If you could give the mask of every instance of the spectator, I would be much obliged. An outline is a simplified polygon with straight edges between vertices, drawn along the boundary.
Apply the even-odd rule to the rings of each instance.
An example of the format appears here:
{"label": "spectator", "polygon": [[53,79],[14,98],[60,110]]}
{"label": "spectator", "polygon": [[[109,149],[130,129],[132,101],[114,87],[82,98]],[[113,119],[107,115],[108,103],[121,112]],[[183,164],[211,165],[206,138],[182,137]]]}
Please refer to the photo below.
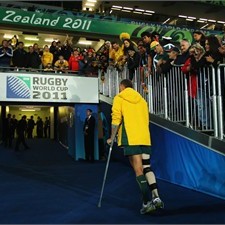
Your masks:
{"label": "spectator", "polygon": [[162,39],[162,43],[163,49],[167,52],[169,52],[174,46],[175,48],[174,44],[171,43],[172,38],[168,36],[163,36]]}
{"label": "spectator", "polygon": [[140,56],[139,52],[135,51],[132,47],[129,50],[128,48],[128,53],[127,66],[129,70],[129,78],[132,82],[135,72],[135,70],[138,68],[140,60]]}
{"label": "spectator", "polygon": [[146,73],[146,69],[144,68],[147,68],[148,60],[148,56],[145,45],[144,44],[144,43],[138,45],[138,49],[140,54],[140,59],[139,63],[140,71],[140,78],[142,87],[146,93],[148,91],[145,81],[146,77],[147,79]]}
{"label": "spectator", "polygon": [[105,41],[105,42],[100,48],[98,51],[98,53],[100,53],[102,57],[104,55],[107,59],[108,62],[109,58],[109,53],[111,46],[111,42],[109,41]]}
{"label": "spectator", "polygon": [[45,45],[44,48],[43,54],[41,58],[42,64],[44,69],[49,63],[52,65],[53,59],[53,54],[49,52],[49,49],[47,45]]}
{"label": "spectator", "polygon": [[25,67],[35,69],[39,69],[41,64],[41,60],[39,55],[38,52],[34,51],[34,48],[31,46],[28,47],[28,52],[26,56],[27,57],[26,62],[27,60],[27,66]]}
{"label": "spectator", "polygon": [[50,49],[49,50],[51,54],[52,52],[53,56],[53,65],[54,65],[56,61],[57,61],[59,56],[58,53],[58,48],[56,40],[55,42],[54,40],[51,44]]}
{"label": "spectator", "polygon": [[193,38],[196,44],[197,43],[198,43],[205,48],[205,38],[206,38],[204,34],[201,30],[195,30],[193,33]]}
{"label": "spectator", "polygon": [[93,70],[94,69],[93,66],[93,62],[97,60],[93,57],[93,49],[88,49],[88,55],[84,58],[84,62],[83,71],[85,75],[90,76],[88,75],[92,76]]}
{"label": "spectator", "polygon": [[219,64],[223,62],[223,57],[219,50],[219,49],[221,46],[217,37],[211,35],[207,37],[206,36],[205,43],[206,56],[205,54],[206,63],[209,65],[210,64],[214,66],[215,68]]}
{"label": "spectator", "polygon": [[64,57],[64,59],[68,61],[70,57],[72,52],[73,52],[73,50],[69,43],[68,42],[64,42],[66,43],[62,46],[60,54]]}
{"label": "spectator", "polygon": [[27,67],[27,53],[24,49],[24,44],[23,42],[19,42],[17,48],[13,53],[12,62],[14,67],[17,68],[23,68],[23,69]]}
{"label": "spectator", "polygon": [[152,38],[152,34],[146,31],[144,32],[142,32],[141,35],[143,41],[145,45],[147,54],[148,54],[148,61],[147,66],[148,70],[148,74],[151,74],[152,73],[153,57],[155,56],[155,52],[151,50],[150,45],[153,40]]}
{"label": "spectator", "polygon": [[55,71],[64,73],[67,72],[68,68],[69,68],[69,64],[67,60],[66,61],[62,55],[60,56],[59,57],[59,58],[55,63],[54,67]]}
{"label": "spectator", "polygon": [[122,68],[124,64],[124,52],[122,48],[117,42],[113,42],[112,45],[112,47],[109,52],[109,60],[111,61],[111,65],[112,65],[118,68],[122,69]]}
{"label": "spectator", "polygon": [[51,73],[55,72],[55,71],[50,63],[49,62],[45,68],[44,67],[44,72],[48,72]]}
{"label": "spectator", "polygon": [[79,72],[80,68],[81,60],[83,60],[83,58],[79,53],[78,49],[76,48],[75,48],[73,53],[70,57],[69,62],[69,69],[75,72]]}
{"label": "spectator", "polygon": [[167,61],[166,59],[166,62],[161,64],[160,66],[161,72],[161,73],[165,74],[169,72],[173,65],[176,65],[177,58],[180,52],[180,50],[176,47],[172,47],[168,53],[168,57],[169,57]]}
{"label": "spectator", "polygon": [[133,42],[129,39],[125,39],[123,40],[124,48],[124,55],[127,56],[128,56],[128,50],[133,49],[137,52],[138,50],[136,43]]}
{"label": "spectator", "polygon": [[0,69],[1,71],[5,71],[9,70],[10,65],[12,57],[13,57],[13,52],[12,48],[8,46],[8,42],[7,40],[3,40],[2,42],[2,46],[0,48]]}
{"label": "spectator", "polygon": [[183,65],[188,58],[190,57],[189,53],[189,49],[191,45],[189,41],[186,39],[182,39],[180,42],[180,47],[181,53],[182,54],[178,55],[176,63],[178,64],[176,65]]}
{"label": "spectator", "polygon": [[156,72],[160,74],[161,72],[161,64],[165,64],[168,59],[169,58],[167,53],[165,52],[163,48],[160,44],[159,42],[155,41],[153,41],[150,46],[152,51],[153,50],[154,50],[156,54],[153,59],[153,63],[154,67],[156,70]]}
{"label": "spectator", "polygon": [[160,38],[160,34],[156,31],[153,31],[152,34],[152,40],[155,41],[159,42]]}

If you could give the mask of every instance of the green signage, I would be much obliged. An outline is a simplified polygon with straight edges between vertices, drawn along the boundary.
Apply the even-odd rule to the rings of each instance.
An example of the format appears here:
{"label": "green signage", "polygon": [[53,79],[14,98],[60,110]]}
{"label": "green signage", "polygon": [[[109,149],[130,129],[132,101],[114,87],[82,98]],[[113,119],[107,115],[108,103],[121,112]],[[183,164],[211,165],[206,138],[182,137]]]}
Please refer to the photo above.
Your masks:
{"label": "green signage", "polygon": [[99,34],[104,35],[111,35],[119,37],[119,35],[123,32],[129,33],[134,38],[140,37],[140,34],[144,31],[151,31],[149,32],[157,31],[162,36],[170,36],[175,42],[185,38],[192,41],[192,34],[193,30],[186,28],[181,28],[168,25],[168,26],[157,24],[152,23],[130,22],[110,21],[92,18],[85,18],[80,16],[66,15],[61,15],[46,13],[40,13],[8,8],[0,8],[0,24],[7,24],[21,26],[42,28],[49,29],[54,29],[73,32],[82,32]]}
{"label": "green signage", "polygon": [[200,2],[204,2],[204,3],[216,5],[221,6],[225,6],[225,1],[223,0],[209,0],[211,1],[207,0],[200,0]]}

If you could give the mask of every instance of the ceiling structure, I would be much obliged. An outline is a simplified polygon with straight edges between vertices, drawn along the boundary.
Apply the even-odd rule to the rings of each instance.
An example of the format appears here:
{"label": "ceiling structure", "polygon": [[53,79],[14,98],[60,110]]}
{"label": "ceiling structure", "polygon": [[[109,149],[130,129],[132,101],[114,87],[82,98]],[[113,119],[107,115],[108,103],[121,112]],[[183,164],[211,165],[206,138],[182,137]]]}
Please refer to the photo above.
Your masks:
{"label": "ceiling structure", "polygon": [[[208,4],[197,1],[105,1],[101,3],[104,5],[105,12],[106,11],[112,15],[119,17],[129,18],[133,19],[146,21],[151,22],[163,23],[168,24],[180,26],[186,26],[198,29],[204,28],[205,29],[216,29],[218,30],[223,29],[225,22],[225,7],[216,5]],[[115,8],[118,6],[122,6],[124,8]]]}
{"label": "ceiling structure", "polygon": [[[74,11],[80,11],[92,13],[96,13],[104,15],[114,16],[118,18],[126,18],[136,20],[140,20],[148,22],[164,23],[169,24],[180,26],[186,26],[194,28],[201,29],[204,25],[204,29],[214,29],[219,30],[223,29],[225,22],[225,7],[217,4],[210,4],[206,2],[198,1],[155,1],[151,0],[139,1],[119,1],[115,0],[111,1],[93,0],[86,0],[78,1],[80,0],[74,1],[42,1],[38,2],[38,4],[45,5],[52,7],[56,7],[67,10]],[[26,3],[37,4],[37,2],[35,1],[26,1]],[[122,7],[120,8],[116,8],[113,6]],[[144,12],[140,10],[146,10]]]}

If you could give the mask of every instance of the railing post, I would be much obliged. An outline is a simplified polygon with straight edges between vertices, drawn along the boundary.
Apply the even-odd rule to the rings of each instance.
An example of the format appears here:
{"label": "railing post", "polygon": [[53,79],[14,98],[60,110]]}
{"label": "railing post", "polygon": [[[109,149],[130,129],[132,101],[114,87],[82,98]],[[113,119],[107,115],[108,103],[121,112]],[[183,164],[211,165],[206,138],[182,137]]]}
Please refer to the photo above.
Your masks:
{"label": "railing post", "polygon": [[[224,130],[223,132],[224,127],[223,129],[224,124],[223,117],[223,109],[224,111],[223,106],[222,99],[221,82],[221,69],[225,70],[224,69],[224,64],[223,66],[219,66],[217,70],[217,74],[218,90],[218,138],[222,140],[223,138]],[[224,73],[223,74],[224,76]]]}
{"label": "railing post", "polygon": [[167,91],[167,83],[166,76],[167,75],[163,74],[163,81],[164,85],[162,86],[164,86],[163,91],[164,89],[164,99],[165,113],[165,119],[168,119],[168,106]]}
{"label": "railing post", "polygon": [[119,73],[120,72],[116,71],[116,76],[115,74],[116,78],[116,96],[119,92],[119,84],[120,82],[119,77]]}
{"label": "railing post", "polygon": [[149,83],[147,84],[148,90],[148,101],[149,111],[150,113],[154,113],[153,108],[153,99],[152,92],[153,94],[152,87],[153,89],[152,82],[152,75],[149,74],[148,77],[147,82]]}
{"label": "railing post", "polygon": [[213,94],[212,98],[213,102],[213,118],[214,128],[213,126],[214,130],[214,137],[218,137],[218,122],[217,107],[216,91],[216,85],[215,70],[213,66],[212,69],[212,84]]}
{"label": "railing post", "polygon": [[187,80],[187,76],[185,76],[185,81],[184,79],[185,84],[184,82],[185,87],[185,91],[184,89],[185,95],[185,111],[186,123],[186,127],[189,127],[190,123],[189,116],[189,102],[188,95]]}
{"label": "railing post", "polygon": [[137,69],[135,69],[134,78],[133,77],[134,81],[133,84],[134,82],[134,88],[137,92],[138,91],[137,84]]}

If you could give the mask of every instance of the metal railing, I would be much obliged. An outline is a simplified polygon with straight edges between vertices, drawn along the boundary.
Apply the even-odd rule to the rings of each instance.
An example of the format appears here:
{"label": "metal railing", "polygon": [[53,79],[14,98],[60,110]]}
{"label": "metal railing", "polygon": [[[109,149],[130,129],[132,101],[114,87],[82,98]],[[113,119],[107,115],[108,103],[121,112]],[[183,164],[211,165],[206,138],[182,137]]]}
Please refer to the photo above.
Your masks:
{"label": "metal railing", "polygon": [[[136,69],[133,80],[134,89],[138,91],[148,103],[149,108],[149,112],[173,122],[180,123],[192,129],[207,133],[217,138],[222,139],[224,138],[224,119],[223,110],[224,106],[225,72],[225,65],[221,64],[216,70],[214,67],[206,67],[199,69],[194,77],[183,73],[180,66],[173,66],[169,72],[165,74],[158,74],[154,69],[151,75],[147,75],[147,68],[144,68],[144,72],[145,86],[141,82],[141,67]],[[112,98],[119,93],[118,87],[120,80],[129,77],[127,68],[125,67],[123,71],[119,72],[114,68],[109,68],[104,76],[104,81],[99,76],[99,89],[101,93]]]}

